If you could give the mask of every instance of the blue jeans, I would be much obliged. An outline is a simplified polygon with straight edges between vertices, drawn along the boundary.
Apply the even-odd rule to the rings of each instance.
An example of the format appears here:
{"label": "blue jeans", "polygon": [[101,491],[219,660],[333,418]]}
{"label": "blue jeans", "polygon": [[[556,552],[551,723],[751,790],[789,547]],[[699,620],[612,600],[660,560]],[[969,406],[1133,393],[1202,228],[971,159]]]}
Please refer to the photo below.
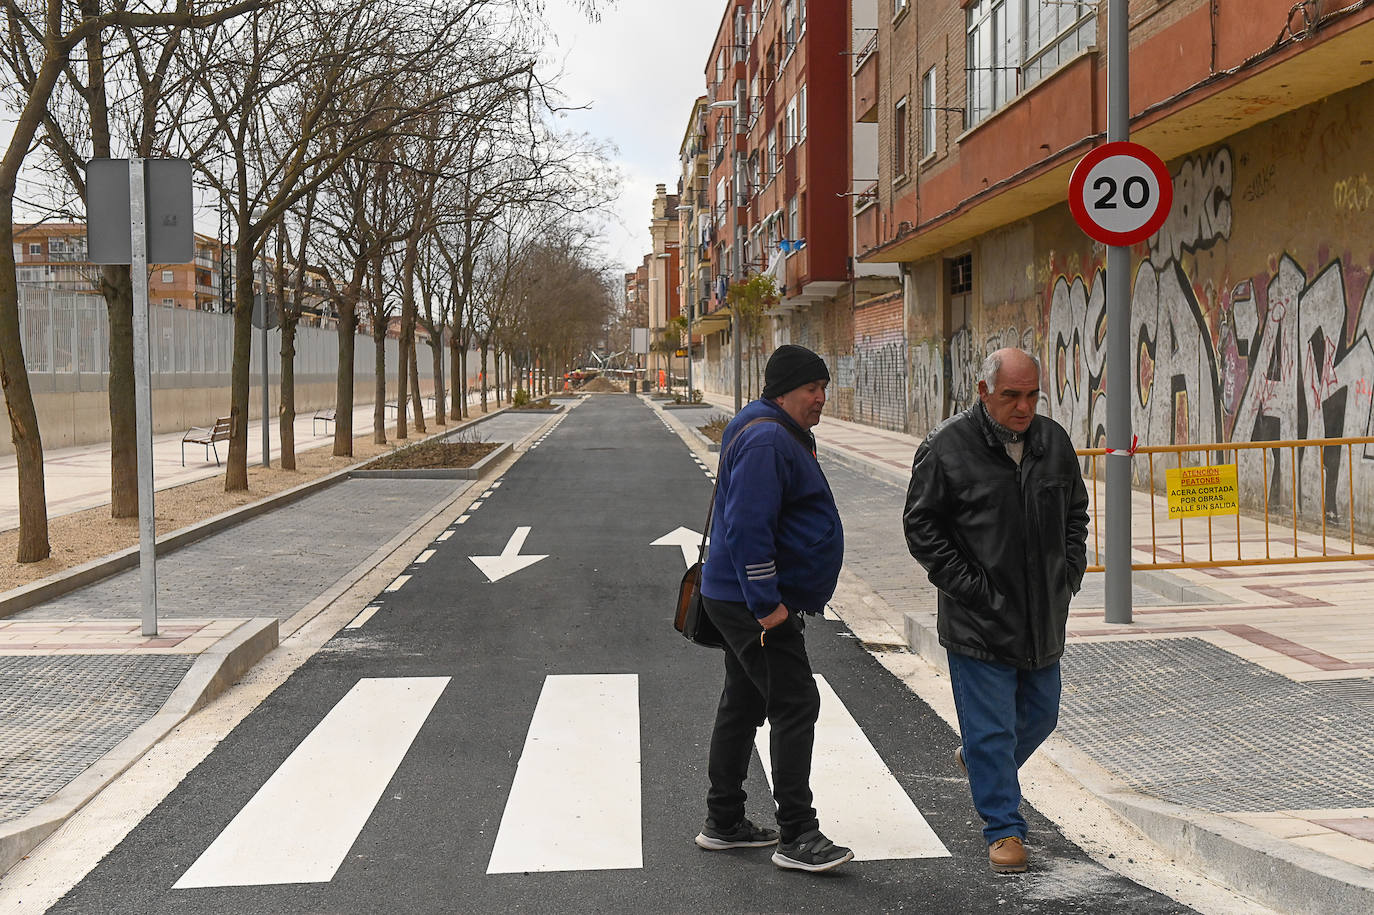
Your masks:
{"label": "blue jeans", "polygon": [[985,823],[983,834],[988,843],[1013,835],[1025,839],[1027,824],[1019,810],[1021,798],[1018,770],[1057,725],[1061,685],[1059,662],[1031,672],[1007,665],[984,661],[947,651],[953,692],[962,738],[963,752],[974,806]]}

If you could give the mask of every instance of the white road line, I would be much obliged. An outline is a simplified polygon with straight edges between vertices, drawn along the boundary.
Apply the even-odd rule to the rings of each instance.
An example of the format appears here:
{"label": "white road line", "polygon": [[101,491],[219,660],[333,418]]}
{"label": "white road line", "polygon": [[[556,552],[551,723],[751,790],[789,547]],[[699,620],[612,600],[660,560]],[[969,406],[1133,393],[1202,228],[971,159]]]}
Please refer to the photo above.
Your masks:
{"label": "white road line", "polygon": [[361,628],[379,609],[381,609],[379,605],[369,605],[344,627],[347,630],[353,630]]}
{"label": "white road line", "polygon": [[456,523],[458,524],[462,524],[466,523],[469,519],[471,515],[463,514],[457,518]]}
{"label": "white road line", "polygon": [[498,488],[502,485],[502,481],[497,481],[492,483],[490,488],[494,489]]}
{"label": "white road line", "polygon": [[484,499],[490,498],[493,494],[493,490],[489,489],[482,494],[481,498]]}
{"label": "white road line", "polygon": [[394,592],[399,590],[405,583],[409,581],[412,576],[408,575],[400,575],[390,584],[384,589],[384,592]]}
{"label": "white road line", "polygon": [[210,846],[173,886],[180,888],[328,882],[332,879],[450,678],[448,677],[360,679],[281,765]]}
{"label": "white road line", "polygon": [[[947,857],[951,856],[823,676],[815,675],[821,698],[821,713],[816,727],[811,779],[815,807],[824,833],[838,844],[853,848],[856,860],[878,860]],[[755,741],[761,760],[769,760],[769,731],[766,722]],[[763,768],[771,786],[772,774],[766,762]]]}
{"label": "white road line", "polygon": [[601,675],[557,675],[547,677],[536,706],[486,873],[643,868],[638,677],[633,674]]}
{"label": "white road line", "polygon": [[473,502],[470,506],[469,510],[474,511],[480,508],[483,503],[480,499]]}
{"label": "white road line", "polygon": [[436,551],[433,549],[427,549],[416,557],[415,562],[417,564],[422,564],[427,562],[431,558],[432,558]]}
{"label": "white road line", "polygon": [[454,532],[451,530],[445,530],[436,538],[436,542],[442,542],[447,541],[451,537]]}

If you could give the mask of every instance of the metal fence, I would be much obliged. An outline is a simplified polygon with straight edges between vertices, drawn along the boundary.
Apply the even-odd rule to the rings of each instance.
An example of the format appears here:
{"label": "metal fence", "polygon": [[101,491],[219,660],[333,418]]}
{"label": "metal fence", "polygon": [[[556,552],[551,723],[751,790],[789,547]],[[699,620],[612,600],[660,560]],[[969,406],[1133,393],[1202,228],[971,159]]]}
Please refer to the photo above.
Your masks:
{"label": "metal fence", "polygon": [[[1374,447],[1374,437],[1343,438],[1156,446],[1141,446],[1133,451],[1138,470],[1148,473],[1150,561],[1133,561],[1133,570],[1149,570],[1374,560],[1374,553],[1356,538],[1369,535],[1374,518]],[[1238,510],[1234,516],[1219,514],[1169,520],[1166,506],[1161,520],[1160,484],[1168,468],[1198,467],[1210,460],[1217,464],[1233,463],[1237,466]],[[1088,486],[1092,496],[1092,539],[1088,571],[1102,571],[1099,532],[1103,530],[1100,460],[1109,456],[1107,448],[1079,449],[1078,456],[1089,458]]]}
{"label": "metal fence", "polygon": [[[108,374],[109,328],[104,297],[87,292],[55,289],[44,286],[19,286],[19,322],[26,365],[34,391],[57,390],[105,391]],[[231,370],[233,339],[233,315],[157,305],[149,307],[151,375],[155,386],[213,387],[225,385]],[[302,326],[296,331],[295,375],[300,380],[326,380],[337,375],[338,350],[337,333],[332,329]],[[371,336],[359,335],[355,346],[354,372],[357,385],[374,378],[374,348]],[[280,374],[281,331],[269,330],[267,350],[269,374],[275,379]],[[260,376],[263,355],[259,340],[260,330],[253,330],[252,378]],[[395,372],[398,361],[398,340],[385,340],[387,371]],[[432,365],[423,351],[417,363],[421,379],[432,379]]]}

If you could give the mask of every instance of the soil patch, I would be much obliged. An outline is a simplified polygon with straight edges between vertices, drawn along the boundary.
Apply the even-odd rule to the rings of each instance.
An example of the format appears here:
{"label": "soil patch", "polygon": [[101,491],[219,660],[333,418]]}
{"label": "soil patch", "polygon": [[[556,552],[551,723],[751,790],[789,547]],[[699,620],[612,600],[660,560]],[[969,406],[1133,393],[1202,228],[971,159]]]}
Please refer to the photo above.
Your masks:
{"label": "soil patch", "polygon": [[553,406],[552,401],[548,396],[538,400],[528,402],[522,405],[511,407],[510,409],[515,411],[524,410],[545,410],[549,409]]}
{"label": "soil patch", "polygon": [[472,466],[498,448],[503,443],[462,441],[458,442],[427,442],[395,451],[369,463],[365,469],[372,470],[467,468]]}
{"label": "soil patch", "polygon": [[600,376],[581,385],[580,390],[593,393],[626,393],[627,389],[623,385]]}
{"label": "soil patch", "polygon": [[707,423],[697,429],[711,441],[718,444],[721,442],[723,433],[731,418],[721,414],[717,414],[709,419]]}

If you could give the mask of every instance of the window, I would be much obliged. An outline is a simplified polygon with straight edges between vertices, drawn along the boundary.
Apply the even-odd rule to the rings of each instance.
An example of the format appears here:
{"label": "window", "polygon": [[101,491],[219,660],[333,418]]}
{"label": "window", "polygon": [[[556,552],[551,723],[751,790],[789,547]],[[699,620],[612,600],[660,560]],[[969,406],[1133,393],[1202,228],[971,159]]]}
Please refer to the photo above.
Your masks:
{"label": "window", "polygon": [[908,4],[908,0],[893,0],[893,9],[892,18],[894,19],[906,9]]}
{"label": "window", "polygon": [[779,170],[778,163],[776,136],[776,129],[772,127],[767,134],[766,153],[766,158],[767,180],[772,180]]}
{"label": "window", "polygon": [[162,298],[162,305],[167,306],[175,306],[175,299],[171,298]]}
{"label": "window", "polygon": [[1014,38],[1019,32],[1019,14],[1024,0],[978,0],[967,9],[967,80],[968,90],[967,109],[969,126],[975,125],[1006,104],[1016,91],[1016,69],[1022,59]]}
{"label": "window", "polygon": [[783,8],[784,40],[786,49],[784,53],[785,58],[795,48],[799,35],[799,25],[797,17],[797,5],[796,0],[784,0]]}
{"label": "window", "polygon": [[905,176],[907,172],[907,99],[903,98],[896,103],[894,114],[893,174],[898,177]]}
{"label": "window", "polygon": [[28,247],[28,252],[30,256],[35,256],[42,257],[42,243],[30,243]]}
{"label": "window", "polygon": [[13,243],[12,247],[14,260],[17,263],[21,261],[23,257],[23,243]]}
{"label": "window", "polygon": [[972,275],[972,254],[970,252],[948,260],[949,272],[949,289],[951,296],[956,296],[971,293],[973,280]]}
{"label": "window", "polygon": [[935,67],[931,67],[922,77],[922,113],[921,159],[925,158],[935,153],[936,112],[935,107],[935,95],[936,73]]}
{"label": "window", "polygon": [[785,150],[790,150],[799,141],[798,102],[795,96],[788,104],[786,110],[784,127],[785,133],[783,146]]}
{"label": "window", "polygon": [[1065,2],[1050,4],[1027,2],[1024,16],[1025,36],[1023,55],[1022,88],[1029,87],[1096,41],[1096,4],[1087,2]]}
{"label": "window", "polygon": [[174,282],[174,270],[161,270],[161,282],[164,284],[170,284]]}
{"label": "window", "polygon": [[977,0],[967,7],[967,126],[975,125],[1075,55],[1096,42],[1096,3],[1073,0],[1045,3],[1040,0]]}
{"label": "window", "polygon": [[798,106],[799,140],[805,140],[807,132],[807,115],[806,111],[807,95],[807,89],[805,85],[802,85],[799,90],[798,97]]}

